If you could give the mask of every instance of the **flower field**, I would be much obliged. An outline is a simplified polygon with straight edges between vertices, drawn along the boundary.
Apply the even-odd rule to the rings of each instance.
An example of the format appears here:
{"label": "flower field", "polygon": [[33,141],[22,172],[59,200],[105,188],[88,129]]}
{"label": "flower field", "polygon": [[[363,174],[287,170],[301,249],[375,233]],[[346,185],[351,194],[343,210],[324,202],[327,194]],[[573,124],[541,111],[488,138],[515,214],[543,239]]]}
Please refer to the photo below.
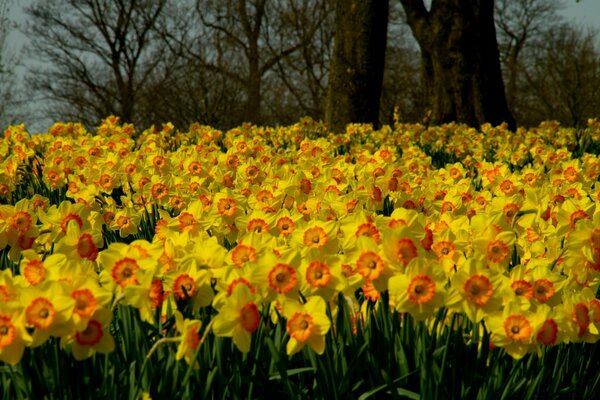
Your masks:
{"label": "flower field", "polygon": [[485,126],[479,131],[455,123],[437,127],[401,124],[375,131],[364,125],[349,125],[345,134],[332,135],[320,124],[307,119],[288,127],[244,126],[225,132],[197,124],[181,133],[168,124],[141,132],[111,116],[91,133],[74,123],[57,123],[45,134],[29,135],[23,126],[10,126],[0,141],[0,392],[1,398],[254,398],[480,398],[593,398],[600,388],[600,301],[598,297],[600,265],[600,122],[591,119],[586,130],[565,129],[552,122],[513,134],[502,127]]}

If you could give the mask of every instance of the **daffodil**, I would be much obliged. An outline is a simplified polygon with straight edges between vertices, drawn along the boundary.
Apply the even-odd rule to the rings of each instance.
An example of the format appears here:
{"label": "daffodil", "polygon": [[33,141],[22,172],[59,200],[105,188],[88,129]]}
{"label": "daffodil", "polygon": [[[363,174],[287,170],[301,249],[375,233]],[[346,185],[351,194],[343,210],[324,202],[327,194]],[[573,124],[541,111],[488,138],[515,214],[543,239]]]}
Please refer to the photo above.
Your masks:
{"label": "daffodil", "polygon": [[511,257],[514,250],[514,245],[516,241],[516,236],[514,232],[501,230],[498,225],[491,224],[487,226],[484,231],[479,233],[477,237],[472,242],[472,247],[474,251],[474,257],[481,258],[485,262],[500,269],[506,268],[512,259]]}
{"label": "daffodil", "polygon": [[201,339],[201,334],[200,330],[203,323],[199,320],[193,319],[184,319],[183,315],[178,311],[174,312],[177,331],[182,334],[180,340],[175,357],[177,361],[185,358],[186,362],[191,365],[193,361],[194,368],[198,368],[199,366],[198,362],[194,360],[195,355]]}
{"label": "daffodil", "polygon": [[[365,280],[371,282],[381,291],[386,290],[389,278],[398,271],[392,268],[388,260],[384,257],[381,245],[377,245],[370,237],[359,237],[356,242],[357,246],[346,252],[346,261],[349,265],[349,273],[356,274]],[[355,282],[355,284],[360,284],[360,282]]]}
{"label": "daffodil", "polygon": [[143,240],[139,240],[128,244],[115,242],[110,244],[108,248],[100,252],[97,259],[101,269],[100,276],[100,280],[103,285],[108,285],[114,290],[122,291],[126,286],[139,283],[138,276],[138,271],[142,270],[149,271],[154,271],[158,264],[163,245],[159,242],[152,244]]}
{"label": "daffodil", "polygon": [[293,302],[297,301],[300,287],[300,277],[298,271],[301,259],[299,253],[292,248],[283,253],[276,254],[272,251],[266,251],[257,261],[257,267],[253,268],[249,275],[250,282],[257,287],[264,302],[270,302],[276,299],[282,302],[292,301]]}
{"label": "daffodil", "polygon": [[502,310],[497,312],[486,315],[485,320],[486,325],[491,332],[491,337],[490,339],[494,346],[501,347],[510,355],[516,359],[520,359],[526,354],[534,350],[534,314],[530,311],[522,310],[517,303],[511,303]]}
{"label": "daffodil", "polygon": [[286,330],[290,338],[286,348],[287,354],[291,356],[301,350],[307,344],[318,354],[323,354],[325,347],[325,336],[330,329],[331,323],[326,314],[326,303],[321,297],[313,296],[308,298],[306,303],[302,304],[291,302],[285,303],[283,311],[287,320],[286,325]]}
{"label": "daffodil", "polygon": [[295,231],[291,239],[291,245],[301,251],[304,256],[308,252],[317,252],[321,254],[335,254],[339,249],[339,244],[337,238],[338,224],[334,221],[323,222],[318,220],[314,220],[302,226],[297,226]]}
{"label": "daffodil", "polygon": [[0,302],[0,360],[14,366],[21,360],[25,347],[31,344],[32,340],[25,327],[25,318],[23,306],[15,302]]}
{"label": "daffodil", "polygon": [[543,346],[551,346],[563,343],[566,339],[568,332],[567,326],[569,321],[569,316],[565,313],[563,308],[561,307],[552,308],[544,304],[537,307],[532,318],[532,322],[535,328],[534,335],[534,341],[538,354],[541,354],[541,350]]}
{"label": "daffodil", "polygon": [[54,252],[64,254],[71,261],[76,261],[86,263],[90,263],[94,269],[99,250],[103,247],[104,241],[102,233],[98,231],[82,232],[78,224],[73,223],[68,225],[66,234],[56,242]]}
{"label": "daffodil", "polygon": [[258,297],[252,293],[248,286],[244,284],[237,284],[219,306],[218,313],[214,318],[212,329],[215,335],[220,336],[232,337],[233,342],[240,351],[246,353],[250,350],[251,340],[251,335],[258,328],[260,321],[260,313],[257,305]]}
{"label": "daffodil", "polygon": [[302,260],[299,270],[300,275],[302,278],[300,289],[301,293],[305,296],[319,295],[327,301],[331,300],[337,294],[345,290],[347,283],[342,271],[342,257],[335,255],[324,255],[320,256],[316,255],[308,256]]}
{"label": "daffodil", "polygon": [[139,283],[135,285],[129,285],[124,288],[123,293],[124,299],[123,304],[135,307],[139,312],[142,319],[151,324],[155,323],[156,310],[162,306],[165,295],[162,279],[158,277],[151,271],[141,271],[138,275]]}
{"label": "daffodil", "polygon": [[210,275],[218,277],[220,275],[225,264],[225,259],[227,255],[227,250],[219,243],[215,237],[213,237],[205,240],[200,238],[194,240],[186,250],[187,254],[180,260],[180,268],[185,269],[189,267],[199,270],[205,270],[209,271]]}
{"label": "daffodil", "polygon": [[568,234],[576,229],[576,224],[580,221],[593,218],[596,206],[596,203],[592,201],[587,197],[580,200],[567,199],[561,204],[557,214],[557,235],[562,236]]}
{"label": "daffodil", "polygon": [[505,289],[505,283],[502,275],[494,270],[486,268],[484,263],[475,259],[468,259],[451,278],[451,285],[446,302],[447,309],[464,312],[471,321],[476,323],[482,320],[485,315],[500,310],[503,302],[502,294]]}
{"label": "daffodil", "polygon": [[72,327],[71,314],[72,316],[75,301],[68,295],[65,284],[49,281],[47,281],[37,286],[24,290],[21,296],[20,301],[24,306],[26,326],[33,330],[32,337],[32,346],[38,346],[42,344],[51,336],[59,337],[68,333]]}
{"label": "daffodil", "polygon": [[413,225],[403,225],[402,222],[395,222],[394,226],[383,231],[382,236],[382,245],[383,253],[388,261],[391,268],[397,271],[403,271],[406,267],[413,259],[423,257],[424,248],[421,243],[426,237],[426,233],[425,228],[418,223],[413,223]]}
{"label": "daffodil", "polygon": [[19,287],[17,286],[11,269],[5,269],[0,272],[0,303],[5,303],[18,300],[20,296],[21,291]]}
{"label": "daffodil", "polygon": [[82,329],[74,331],[71,335],[61,337],[61,347],[68,347],[76,360],[82,360],[90,357],[96,353],[108,353],[113,351],[115,346],[115,341],[109,330],[109,326],[113,316],[110,310],[103,307],[97,308],[87,322],[86,326]]}
{"label": "daffodil", "polygon": [[573,342],[586,342],[593,343],[600,339],[600,334],[596,320],[597,318],[597,307],[596,303],[592,301],[595,297],[594,292],[588,286],[579,292],[573,293],[563,296],[563,306],[565,311],[569,317],[567,340]]}
{"label": "daffodil", "polygon": [[126,208],[117,210],[108,229],[118,231],[121,238],[124,238],[130,235],[138,233],[139,228],[141,219],[141,215],[138,211],[133,208]]}
{"label": "daffodil", "polygon": [[401,312],[407,312],[417,321],[426,319],[431,316],[441,307],[445,304],[446,293],[445,286],[447,280],[443,269],[436,263],[429,262],[421,258],[416,258],[409,263],[406,269],[405,273],[393,276],[389,281],[388,286],[390,298],[390,303],[397,310]]}
{"label": "daffodil", "polygon": [[67,284],[67,292],[74,301],[72,313],[72,319],[76,330],[83,330],[87,325],[87,323],[97,309],[104,307],[109,307],[113,296],[111,292],[105,288],[99,285],[97,278],[84,275],[79,275],[72,278]]}
{"label": "daffodil", "polygon": [[62,201],[59,206],[53,205],[48,209],[46,213],[39,213],[40,219],[43,223],[43,227],[52,230],[51,237],[54,242],[59,238],[66,235],[68,226],[71,222],[77,224],[81,232],[100,231],[102,227],[101,223],[100,216],[97,212],[93,212],[80,203],[72,203],[69,201]]}

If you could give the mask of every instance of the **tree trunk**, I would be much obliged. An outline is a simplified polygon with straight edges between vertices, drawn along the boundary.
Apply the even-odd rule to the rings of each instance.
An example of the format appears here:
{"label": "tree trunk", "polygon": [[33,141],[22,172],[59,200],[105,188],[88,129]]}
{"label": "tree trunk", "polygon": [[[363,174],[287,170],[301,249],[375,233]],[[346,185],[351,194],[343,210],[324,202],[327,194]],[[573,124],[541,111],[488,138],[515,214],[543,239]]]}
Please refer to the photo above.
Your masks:
{"label": "tree trunk", "polygon": [[389,0],[336,0],[336,6],[335,39],[334,50],[330,71],[328,94],[325,113],[326,123],[332,132],[344,132],[347,123],[372,123],[375,129],[379,126],[379,107],[383,77],[389,8]]}
{"label": "tree trunk", "polygon": [[258,63],[259,63],[258,53],[257,51],[254,57],[250,57],[248,61],[249,65],[249,71],[246,83],[247,98],[246,99],[244,115],[244,121],[259,125],[262,121],[261,108],[261,85],[262,77],[260,72]]}
{"label": "tree trunk", "polygon": [[432,123],[439,124],[455,121],[477,127],[486,122],[496,125],[506,122],[511,130],[515,130],[515,121],[508,108],[501,71],[498,46],[496,38],[494,18],[494,0],[433,0],[429,12],[421,0],[401,0],[411,29],[421,49],[425,83]]}

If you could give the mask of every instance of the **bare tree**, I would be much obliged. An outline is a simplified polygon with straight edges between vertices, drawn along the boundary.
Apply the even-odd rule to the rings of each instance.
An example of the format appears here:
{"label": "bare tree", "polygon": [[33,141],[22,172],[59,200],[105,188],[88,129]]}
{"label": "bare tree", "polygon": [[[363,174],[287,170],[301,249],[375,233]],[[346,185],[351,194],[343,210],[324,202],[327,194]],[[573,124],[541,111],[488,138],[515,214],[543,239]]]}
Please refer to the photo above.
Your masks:
{"label": "bare tree", "polygon": [[[263,122],[263,86],[265,78],[270,74],[274,74],[274,70],[283,59],[299,51],[311,42],[318,28],[327,15],[323,11],[322,0],[293,0],[285,1],[263,0],[196,0],[196,15],[201,23],[188,30],[188,37],[195,33],[195,39],[187,47],[187,54],[192,56],[200,68],[221,76],[237,83],[244,89],[244,98],[242,120],[255,123]],[[294,30],[301,25],[302,31]]]}
{"label": "bare tree", "polygon": [[501,71],[494,19],[494,0],[432,0],[429,9],[422,0],[401,0],[412,32],[420,47],[423,67],[423,74],[428,89],[426,93],[429,106],[432,112],[431,122],[439,124],[451,121],[463,122],[473,126],[478,126],[486,121],[496,125],[506,121],[512,129],[516,125],[507,105]]}
{"label": "bare tree", "polygon": [[307,116],[317,120],[324,118],[325,101],[333,46],[335,14],[330,1],[320,1],[314,4],[319,8],[317,14],[323,16],[322,22],[314,28],[310,21],[314,18],[314,9],[302,8],[297,8],[288,14],[286,23],[289,29],[290,36],[296,37],[295,41],[299,41],[310,35],[309,29],[316,29],[310,41],[297,51],[279,60],[274,69],[274,74],[267,77],[265,84],[267,88],[265,92],[265,105],[268,120],[286,124],[297,122],[302,117]]}
{"label": "bare tree", "polygon": [[16,66],[18,65],[18,56],[9,48],[8,37],[11,30],[12,24],[9,17],[9,12],[13,2],[12,0],[8,0],[0,3],[0,134],[7,125],[17,122],[19,117],[17,109],[18,102],[18,95],[15,89]]}
{"label": "bare tree", "polygon": [[166,121],[173,123],[177,128],[184,129],[194,122],[212,126],[221,129],[230,129],[239,124],[244,100],[242,94],[244,89],[237,81],[231,80],[222,75],[213,73],[201,67],[193,60],[184,60],[183,64],[170,74],[169,78],[148,82],[147,91],[152,94],[144,97],[139,103],[139,113],[144,116],[146,123],[150,125],[158,125]]}
{"label": "bare tree", "polygon": [[523,67],[521,58],[524,51],[528,46],[533,47],[540,45],[541,40],[545,33],[558,25],[561,19],[558,12],[565,4],[560,0],[497,0],[495,18],[501,59],[503,66],[506,85],[507,102],[520,123],[522,113],[527,112],[519,101],[519,95],[523,82],[521,71]]}
{"label": "bare tree", "polygon": [[164,79],[169,76],[177,60],[173,58],[155,30],[167,7],[167,0],[51,0],[36,2],[26,10],[30,20],[25,31],[31,40],[30,55],[40,61],[29,70],[28,81],[32,89],[50,104],[48,112],[52,118],[79,120],[89,125],[94,125],[102,118],[109,114],[117,115],[124,121],[143,125],[143,118],[138,114],[137,107],[143,96],[153,95],[145,89],[149,82]]}
{"label": "bare tree", "polygon": [[526,65],[523,70],[526,80],[526,85],[521,89],[525,108],[529,109],[524,122],[527,125],[535,125],[544,120],[557,120],[566,126],[584,126],[588,118],[600,116],[600,54],[596,40],[598,32],[594,30],[586,30],[563,24],[545,32],[539,45],[531,49],[531,54],[527,56]]}

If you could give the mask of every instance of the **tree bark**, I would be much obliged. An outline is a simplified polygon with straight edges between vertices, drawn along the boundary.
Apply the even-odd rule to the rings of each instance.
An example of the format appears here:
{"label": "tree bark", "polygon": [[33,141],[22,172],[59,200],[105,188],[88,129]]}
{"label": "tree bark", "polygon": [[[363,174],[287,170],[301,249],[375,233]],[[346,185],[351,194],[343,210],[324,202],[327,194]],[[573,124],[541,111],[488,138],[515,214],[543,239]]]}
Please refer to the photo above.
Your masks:
{"label": "tree bark", "polygon": [[433,0],[429,11],[421,0],[400,0],[406,13],[408,23],[421,49],[426,93],[431,114],[431,123],[440,124],[455,121],[477,127],[486,122],[496,125],[506,122],[511,130],[515,130],[515,121],[508,107],[502,78],[494,18],[494,0]]}
{"label": "tree bark", "polygon": [[336,7],[335,38],[334,51],[330,71],[329,84],[325,115],[326,123],[332,132],[343,132],[348,123],[371,123],[377,129],[379,125],[379,108],[383,78],[389,7],[389,0],[336,0]]}
{"label": "tree bark", "polygon": [[258,38],[256,38],[256,42],[251,43],[248,59],[248,74],[246,82],[247,94],[244,116],[244,121],[259,124],[262,122],[261,113],[261,104],[262,100],[261,95],[261,87],[262,75],[260,71],[258,45],[257,47]]}

